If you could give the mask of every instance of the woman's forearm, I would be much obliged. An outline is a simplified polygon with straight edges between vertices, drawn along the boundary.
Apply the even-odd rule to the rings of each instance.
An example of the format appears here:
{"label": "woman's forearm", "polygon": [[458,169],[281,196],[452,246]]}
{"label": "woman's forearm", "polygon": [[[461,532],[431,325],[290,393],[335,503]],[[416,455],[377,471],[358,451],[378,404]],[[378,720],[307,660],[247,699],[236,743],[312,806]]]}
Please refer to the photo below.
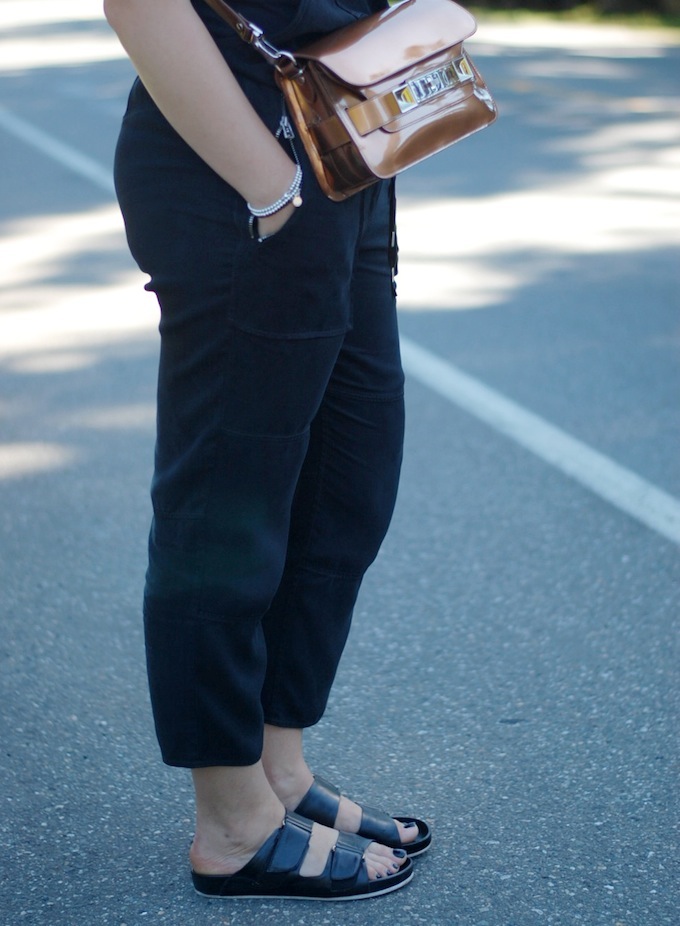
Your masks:
{"label": "woman's forearm", "polygon": [[205,27],[188,0],[104,0],[105,15],[124,47],[148,91],[167,119],[190,146],[228,183],[253,205],[264,206],[276,201],[288,187],[295,173],[295,165],[262,122],[245,96]]}

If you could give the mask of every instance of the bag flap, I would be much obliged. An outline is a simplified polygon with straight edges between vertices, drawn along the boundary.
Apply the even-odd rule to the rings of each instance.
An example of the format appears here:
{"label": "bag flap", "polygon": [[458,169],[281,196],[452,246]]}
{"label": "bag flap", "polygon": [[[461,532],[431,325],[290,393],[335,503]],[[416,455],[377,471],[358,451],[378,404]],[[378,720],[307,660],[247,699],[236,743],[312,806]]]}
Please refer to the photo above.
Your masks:
{"label": "bag flap", "polygon": [[476,21],[470,13],[452,0],[404,0],[395,6],[349,25],[296,52],[296,58],[319,61],[345,83],[358,86],[371,85],[461,42],[476,31]]}

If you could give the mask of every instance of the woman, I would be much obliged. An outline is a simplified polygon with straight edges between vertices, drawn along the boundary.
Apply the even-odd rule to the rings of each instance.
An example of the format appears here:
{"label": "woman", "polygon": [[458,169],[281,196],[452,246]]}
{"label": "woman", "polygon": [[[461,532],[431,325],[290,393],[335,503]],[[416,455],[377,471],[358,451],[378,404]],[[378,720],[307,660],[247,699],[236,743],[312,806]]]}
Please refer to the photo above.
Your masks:
{"label": "woman", "polygon": [[[105,13],[141,76],[133,87],[116,154],[116,184],[131,249],[161,306],[157,438],[145,610],[147,661],[155,722],[164,762],[192,769],[198,819],[190,856],[195,889],[209,896],[267,896],[351,899],[385,893],[406,884],[413,874],[410,858],[430,845],[427,824],[362,808],[313,775],[304,760],[301,732],[323,714],[362,577],[377,553],[392,514],[402,456],[403,390],[390,263],[391,187],[382,183],[338,205],[322,196],[300,144],[290,138],[272,68],[201,0],[105,0]],[[368,0],[246,0],[237,9],[264,28],[269,39],[292,47],[370,12]]]}

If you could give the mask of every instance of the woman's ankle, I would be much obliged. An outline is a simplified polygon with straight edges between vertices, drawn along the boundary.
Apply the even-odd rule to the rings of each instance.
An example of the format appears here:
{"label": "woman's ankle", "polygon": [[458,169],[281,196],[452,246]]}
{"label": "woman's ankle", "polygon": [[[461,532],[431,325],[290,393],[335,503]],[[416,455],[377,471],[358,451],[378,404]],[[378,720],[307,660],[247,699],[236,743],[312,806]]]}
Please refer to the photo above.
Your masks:
{"label": "woman's ankle", "polygon": [[313,776],[304,758],[302,746],[302,730],[265,726],[264,747],[262,761],[264,770],[270,785],[277,796],[289,810],[294,810],[312,785]]}
{"label": "woman's ankle", "polygon": [[192,774],[196,796],[196,826],[194,839],[190,851],[190,859],[193,869],[201,873],[230,874],[239,869],[252,857],[275,830],[281,826],[285,815],[285,808],[270,786],[260,763],[247,768],[219,767],[193,770]]}
{"label": "woman's ankle", "polygon": [[190,862],[194,871],[205,874],[232,874],[241,869],[257,852],[266,841],[283,823],[285,815],[285,808],[277,799],[270,802],[270,806],[261,808],[256,815],[250,814],[246,817],[239,815],[224,815],[217,819],[203,819],[198,823],[189,853]]}

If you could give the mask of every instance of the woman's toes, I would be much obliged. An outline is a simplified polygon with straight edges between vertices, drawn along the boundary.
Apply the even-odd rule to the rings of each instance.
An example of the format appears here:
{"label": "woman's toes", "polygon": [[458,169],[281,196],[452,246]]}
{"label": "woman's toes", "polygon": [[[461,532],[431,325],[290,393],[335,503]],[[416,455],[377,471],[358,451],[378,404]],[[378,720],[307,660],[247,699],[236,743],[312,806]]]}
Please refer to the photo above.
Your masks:
{"label": "woman's toes", "polygon": [[397,873],[406,860],[406,854],[404,850],[398,849],[393,850],[374,842],[368,846],[365,855],[365,859],[368,875],[371,880],[385,878]]}
{"label": "woman's toes", "polygon": [[[327,865],[329,853],[332,851],[339,836],[338,831],[315,823],[313,825],[308,849],[300,869],[300,875],[304,877],[316,877],[322,874]],[[395,874],[407,860],[406,852],[402,849],[391,849],[372,841],[368,846],[364,855],[364,859],[368,875],[370,880],[383,879]]]}
{"label": "woman's toes", "polygon": [[397,828],[399,833],[400,840],[403,845],[407,845],[412,842],[417,838],[419,833],[418,826],[415,822],[403,823],[400,821],[396,821]]}

